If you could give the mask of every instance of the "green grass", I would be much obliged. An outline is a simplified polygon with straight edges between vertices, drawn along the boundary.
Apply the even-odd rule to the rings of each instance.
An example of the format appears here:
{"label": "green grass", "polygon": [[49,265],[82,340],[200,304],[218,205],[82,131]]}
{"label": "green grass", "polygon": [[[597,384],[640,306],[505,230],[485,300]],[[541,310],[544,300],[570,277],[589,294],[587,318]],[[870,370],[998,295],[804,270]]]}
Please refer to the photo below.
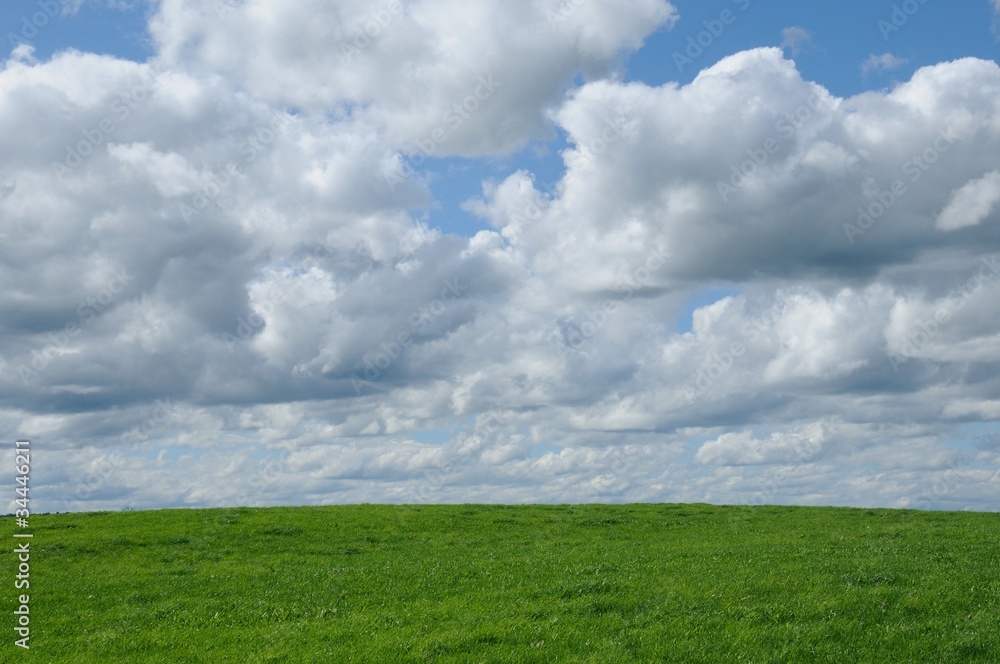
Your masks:
{"label": "green grass", "polygon": [[485,506],[358,506],[299,508],[184,510],[32,516],[31,653],[13,647],[14,558],[8,545],[3,561],[8,640],[1,661],[78,662],[596,662],[1000,662],[1000,514],[841,509],[686,505]]}

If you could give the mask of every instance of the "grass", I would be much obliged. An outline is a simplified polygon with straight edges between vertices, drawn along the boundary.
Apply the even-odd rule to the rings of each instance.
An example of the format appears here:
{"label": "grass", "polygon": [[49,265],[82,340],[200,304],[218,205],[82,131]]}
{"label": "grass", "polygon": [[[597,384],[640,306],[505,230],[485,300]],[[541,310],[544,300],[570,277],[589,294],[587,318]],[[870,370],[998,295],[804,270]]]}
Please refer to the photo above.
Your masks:
{"label": "grass", "polygon": [[32,516],[31,599],[31,653],[11,644],[15,603],[13,546],[3,548],[8,641],[1,661],[88,662],[376,662],[1000,662],[1000,514],[777,507],[718,507],[705,505],[459,506],[362,506],[250,508],[44,515]]}

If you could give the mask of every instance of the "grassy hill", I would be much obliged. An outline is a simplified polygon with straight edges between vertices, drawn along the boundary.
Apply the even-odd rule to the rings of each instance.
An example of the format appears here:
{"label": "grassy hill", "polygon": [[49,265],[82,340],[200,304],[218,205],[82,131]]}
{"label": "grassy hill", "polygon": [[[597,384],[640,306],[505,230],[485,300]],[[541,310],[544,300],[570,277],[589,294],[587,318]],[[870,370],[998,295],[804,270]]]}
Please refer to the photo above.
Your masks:
{"label": "grassy hill", "polygon": [[[296,508],[181,510],[32,516],[31,653],[12,645],[14,584],[4,580],[8,638],[0,661],[79,662],[590,662],[1000,662],[1000,514],[845,509],[642,504],[551,506],[347,506]],[[14,547],[3,547],[5,578],[14,579]]]}

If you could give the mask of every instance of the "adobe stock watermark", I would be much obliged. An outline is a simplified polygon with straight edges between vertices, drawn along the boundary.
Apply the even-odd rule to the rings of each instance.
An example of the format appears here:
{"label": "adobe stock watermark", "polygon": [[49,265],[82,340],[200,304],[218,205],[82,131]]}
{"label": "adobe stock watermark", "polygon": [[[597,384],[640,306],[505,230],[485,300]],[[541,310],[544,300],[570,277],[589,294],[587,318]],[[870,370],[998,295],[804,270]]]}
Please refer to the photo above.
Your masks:
{"label": "adobe stock watermark", "polygon": [[[223,334],[223,341],[229,351],[233,352],[238,344],[249,340],[266,326],[267,317],[274,313],[276,305],[284,301],[286,295],[280,288],[272,287],[261,302],[259,308],[252,311],[245,317],[240,316],[235,319],[236,325],[234,334],[228,332]],[[320,267],[320,260],[334,257],[338,255],[338,251],[320,239],[312,241],[310,252],[301,263],[298,268],[305,272]]]}
{"label": "adobe stock watermark", "polygon": [[449,278],[444,281],[444,286],[437,297],[428,304],[415,309],[408,318],[409,328],[401,331],[391,339],[383,342],[377,347],[364,354],[362,358],[363,369],[361,375],[355,374],[351,375],[351,383],[356,395],[360,396],[364,388],[369,387],[381,378],[393,363],[400,358],[413,343],[413,333],[424,330],[432,321],[444,313],[450,304],[457,300],[469,288],[456,278]]}
{"label": "adobe stock watermark", "polygon": [[[595,337],[621,307],[620,300],[605,299],[597,308],[586,310],[581,323],[573,319],[561,321],[557,328],[548,333],[547,341],[563,359],[570,353],[579,351],[589,340]],[[639,290],[651,284],[653,275],[665,265],[667,256],[654,248],[647,254],[645,261],[620,280],[616,286],[616,292],[621,295],[621,301],[629,301]]]}
{"label": "adobe stock watermark", "polygon": [[534,196],[519,210],[509,214],[509,219],[513,222],[524,224],[537,221],[542,217],[544,213],[551,205],[552,199],[547,197],[536,191]]}
{"label": "adobe stock watermark", "polygon": [[[703,362],[691,383],[684,387],[684,394],[689,405],[693,403],[700,397],[711,391],[718,380],[732,369],[740,358],[746,353],[747,347],[743,341],[732,341],[728,348],[720,353],[713,350]],[[741,335],[747,344],[753,343],[764,333],[777,324],[781,314],[790,307],[786,292],[781,291],[776,293],[774,303],[763,313],[742,326]]]}
{"label": "adobe stock watermark", "polygon": [[399,166],[383,176],[391,191],[395,191],[396,186],[406,181],[416,173],[416,168],[422,165],[437,152],[437,147],[447,142],[455,131],[457,130],[492,97],[498,88],[502,87],[502,83],[493,79],[492,72],[479,77],[478,84],[470,94],[447,110],[442,117],[442,124],[434,128],[423,138],[416,140],[414,144],[415,150],[410,156],[401,158]]}
{"label": "adobe stock watermark", "polygon": [[219,20],[223,20],[227,17],[229,13],[241,8],[246,4],[246,0],[215,0],[214,5],[214,9]]}
{"label": "adobe stock watermark", "polygon": [[420,501],[427,501],[446,484],[447,479],[461,469],[473,465],[480,457],[485,447],[507,423],[502,411],[495,407],[491,407],[486,413],[486,419],[484,423],[476,426],[476,433],[464,441],[459,451],[446,457],[443,463],[434,468],[423,472],[424,477],[418,486],[411,488],[409,494],[409,499],[402,502],[411,504]]}
{"label": "adobe stock watermark", "polygon": [[[29,539],[33,537],[33,533],[23,530],[29,528],[31,512],[29,493],[30,488],[31,450],[30,440],[16,440],[14,466],[16,487],[15,488],[15,504],[18,508],[14,515],[16,526],[22,530],[12,534],[16,541],[23,538]],[[22,638],[13,641],[16,646],[30,650],[30,595],[22,594],[17,597],[17,608],[13,612],[15,619],[14,631]],[[17,566],[14,584],[16,590],[30,590],[30,541],[22,541],[15,548]]]}
{"label": "adobe stock watermark", "polygon": [[770,504],[778,494],[782,486],[786,483],[790,476],[792,466],[799,466],[815,459],[822,448],[822,441],[809,438],[804,438],[800,435],[796,435],[797,441],[792,448],[795,459],[792,463],[783,465],[773,468],[760,479],[760,487],[748,503],[752,505],[759,505]]}
{"label": "adobe stock watermark", "polygon": [[[629,483],[627,470],[631,467],[626,452],[635,452],[635,446],[628,445],[624,446],[616,445],[611,447],[605,456],[601,460],[607,472],[594,476],[590,486],[601,496],[619,495],[627,488]],[[626,482],[626,486],[621,485]]]}
{"label": "adobe stock watermark", "polygon": [[[683,73],[686,66],[691,65],[724,33],[727,27],[735,23],[738,15],[732,10],[727,8],[721,11],[718,18],[702,21],[705,29],[694,35],[687,38],[686,47],[683,53],[676,51],[672,54],[673,61],[679,73]],[[751,0],[730,0],[742,11],[746,11],[751,6]]]}
{"label": "adobe stock watermark", "polygon": [[534,196],[524,197],[527,201],[521,209],[508,215],[511,221],[524,224],[538,221],[559,195],[558,189],[561,183],[563,188],[574,182],[581,172],[592,166],[596,158],[602,154],[615,142],[625,138],[625,126],[627,122],[624,117],[620,116],[613,121],[604,119],[600,135],[579,145],[567,166],[565,177],[560,181],[543,185],[541,191],[534,190]]}
{"label": "adobe stock watermark", "polygon": [[882,35],[885,42],[888,42],[891,35],[895,32],[897,32],[908,23],[911,18],[918,13],[921,8],[929,1],[927,0],[905,0],[904,2],[892,5],[892,11],[888,20],[884,19],[880,19],[876,25]]}
{"label": "adobe stock watermark", "polygon": [[731,174],[728,181],[718,180],[716,185],[717,191],[724,202],[728,202],[730,196],[738,192],[760,168],[764,167],[772,157],[780,151],[786,142],[794,138],[797,133],[819,110],[821,96],[814,92],[806,101],[800,104],[792,111],[783,115],[774,124],[775,135],[769,137],[756,147],[746,150],[748,158],[739,164],[731,165]]}
{"label": "adobe stock watermark", "polygon": [[547,9],[545,13],[546,19],[550,27],[555,29],[567,21],[577,10],[582,5],[590,0],[561,0],[558,6],[553,9]]}
{"label": "adobe stock watermark", "polygon": [[346,251],[340,251],[336,247],[329,245],[324,239],[314,239],[311,244],[311,249],[309,255],[304,258],[299,265],[299,269],[306,272],[321,266],[318,261],[338,257],[343,258],[347,257],[352,259],[365,258],[364,250],[358,245],[350,254]]}
{"label": "adobe stock watermark", "polygon": [[961,468],[958,458],[954,457],[948,461],[945,472],[933,480],[927,492],[921,494],[916,500],[916,509],[931,510],[945,498],[953,492],[961,481],[972,479],[972,470]]}
{"label": "adobe stock watermark", "polygon": [[887,355],[894,372],[898,373],[901,365],[914,358],[942,332],[942,327],[948,323],[954,315],[961,311],[972,298],[976,296],[986,283],[993,281],[1000,272],[1000,262],[997,255],[981,258],[982,264],[977,274],[970,278],[963,284],[951,292],[946,300],[935,312],[932,318],[917,321],[914,330],[905,336],[898,352],[888,352]]}
{"label": "adobe stock watermark", "polygon": [[158,85],[158,78],[164,71],[156,69],[151,65],[147,74],[140,82],[118,93],[118,97],[111,105],[109,113],[100,119],[95,126],[81,130],[83,138],[74,145],[67,145],[65,149],[66,155],[62,161],[53,161],[52,166],[57,176],[61,179],[68,177],[94,153],[98,146],[106,143],[124,121],[149,98]]}
{"label": "adobe stock watermark", "polygon": [[292,454],[290,450],[284,448],[279,455],[258,460],[255,470],[248,479],[248,492],[241,495],[237,500],[237,504],[243,505],[258,504],[262,502],[259,497],[262,493],[276,483],[282,475],[286,475]]}
{"label": "adobe stock watermark", "polygon": [[101,289],[96,295],[88,297],[79,303],[75,309],[77,319],[66,324],[61,331],[48,333],[49,342],[41,349],[32,350],[30,363],[19,363],[17,370],[22,381],[26,386],[29,381],[39,376],[48,366],[51,361],[69,350],[70,342],[76,336],[92,321],[109,307],[117,295],[124,291],[135,278],[122,268],[115,272],[105,288]]}
{"label": "adobe stock watermark", "polygon": [[371,13],[369,17],[361,21],[354,37],[347,42],[341,40],[339,47],[342,61],[349,64],[382,35],[383,31],[387,29],[396,17],[402,14],[404,10],[401,0],[390,0],[380,8]]}
{"label": "adobe stock watermark", "polygon": [[[858,217],[855,224],[845,223],[843,227],[847,238],[852,245],[856,242],[856,238],[867,233],[908,191],[907,184],[901,179],[895,179],[887,189],[882,190],[872,181],[866,183],[866,194],[875,199],[866,206],[858,206]],[[941,155],[949,151],[957,138],[942,131],[938,135],[933,144],[921,153],[913,155],[900,166],[904,175],[909,176],[910,184],[918,182],[927,171],[940,159]]]}
{"label": "adobe stock watermark", "polygon": [[[119,470],[127,458],[117,450],[97,458],[91,465],[93,469],[89,471],[74,491],[73,496],[79,501],[87,500],[99,489],[105,485]],[[169,400],[158,400],[154,401],[155,407],[150,415],[142,419],[140,423],[121,435],[118,442],[121,445],[131,443],[125,453],[131,453],[137,451],[142,443],[148,441],[152,432],[169,420],[176,408]]]}
{"label": "adobe stock watermark", "polygon": [[572,163],[567,163],[567,173],[563,180],[564,185],[570,184],[581,170],[585,170],[593,164],[596,158],[603,154],[613,143],[626,138],[625,133],[626,118],[619,116],[613,122],[604,118],[600,135],[578,145],[572,157]]}
{"label": "adobe stock watermark", "polygon": [[[208,175],[205,182],[191,198],[189,204],[183,203],[178,204],[179,211],[185,221],[189,221],[207,208],[211,202],[224,211],[235,208],[223,205],[219,197],[242,173],[239,163],[229,162],[221,169]],[[275,140],[292,121],[292,117],[284,113],[274,113],[269,119],[267,125],[254,132],[242,142],[237,149],[237,153],[243,157],[242,165],[245,169],[274,144]]]}
{"label": "adobe stock watermark", "polygon": [[221,202],[217,200],[221,193],[240,175],[240,171],[235,163],[230,162],[222,169],[207,176],[203,185],[192,196],[189,203],[178,203],[178,210],[185,221],[189,221],[206,209],[210,203],[214,202],[218,207],[225,209]]}
{"label": "adobe stock watermark", "polygon": [[258,303],[256,308],[249,312],[246,317],[236,317],[236,335],[228,333],[223,333],[223,341],[229,351],[233,352],[240,341],[247,341],[266,326],[266,316],[271,316],[274,312],[276,305],[285,299],[285,293],[280,288],[271,288],[265,298]]}
{"label": "adobe stock watermark", "polygon": [[[959,462],[962,458],[956,455],[949,459],[944,473],[935,476],[928,490],[915,500],[917,509],[931,510],[940,505],[942,501],[952,494],[963,484],[967,486],[977,484],[988,486],[997,486],[1000,481],[1000,470],[996,470],[987,464],[986,467],[970,467],[962,468]],[[977,436],[973,441],[977,446],[979,450],[988,450],[997,448],[998,435],[995,433]]]}
{"label": "adobe stock watermark", "polygon": [[11,49],[16,48],[19,44],[28,43],[33,39],[58,15],[65,15],[70,8],[68,5],[74,0],[39,0],[36,6],[40,9],[32,14],[21,16],[20,29],[17,33],[11,31],[6,34]]}

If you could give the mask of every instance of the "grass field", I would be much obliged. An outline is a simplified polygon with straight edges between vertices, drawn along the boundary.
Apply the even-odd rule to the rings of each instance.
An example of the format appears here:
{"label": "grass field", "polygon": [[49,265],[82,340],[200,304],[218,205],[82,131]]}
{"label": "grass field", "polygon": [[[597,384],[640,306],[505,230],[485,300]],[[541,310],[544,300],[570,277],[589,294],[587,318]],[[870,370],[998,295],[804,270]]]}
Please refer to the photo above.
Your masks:
{"label": "grass field", "polygon": [[3,645],[3,662],[603,662],[1000,662],[1000,514],[777,507],[717,507],[705,505],[465,506],[366,506],[251,508],[45,515],[32,517],[31,595],[31,651],[13,646],[14,562],[13,547],[4,547],[8,642]]}

